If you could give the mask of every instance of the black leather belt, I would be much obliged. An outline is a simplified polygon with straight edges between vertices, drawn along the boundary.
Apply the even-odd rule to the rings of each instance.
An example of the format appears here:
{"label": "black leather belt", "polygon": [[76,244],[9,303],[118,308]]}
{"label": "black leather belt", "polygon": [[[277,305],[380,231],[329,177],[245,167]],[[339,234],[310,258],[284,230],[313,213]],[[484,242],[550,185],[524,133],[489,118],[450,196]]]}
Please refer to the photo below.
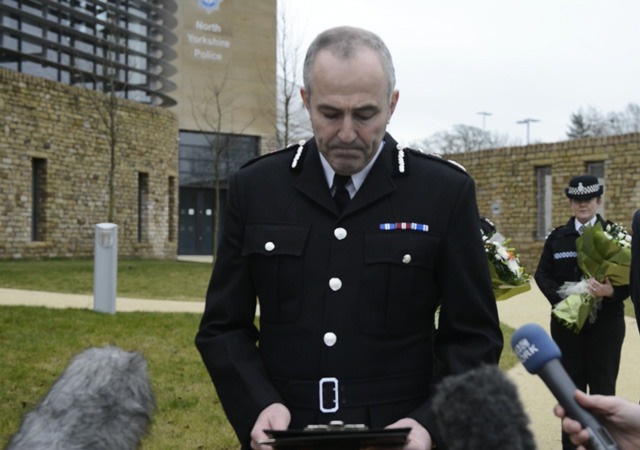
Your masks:
{"label": "black leather belt", "polygon": [[429,374],[424,372],[414,374],[363,380],[341,380],[335,377],[325,377],[312,381],[302,381],[273,379],[274,384],[283,397],[286,404],[292,407],[303,408],[317,408],[324,413],[330,413],[338,411],[340,407],[357,407],[384,404],[426,397],[429,391],[428,381]]}

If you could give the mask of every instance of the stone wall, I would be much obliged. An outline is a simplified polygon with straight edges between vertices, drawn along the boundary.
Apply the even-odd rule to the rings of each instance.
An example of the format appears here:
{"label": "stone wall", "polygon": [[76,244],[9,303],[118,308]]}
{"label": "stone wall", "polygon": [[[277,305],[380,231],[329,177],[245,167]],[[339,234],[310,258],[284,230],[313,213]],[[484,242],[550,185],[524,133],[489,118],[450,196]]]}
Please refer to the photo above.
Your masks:
{"label": "stone wall", "polygon": [[575,140],[555,143],[486,150],[454,155],[442,155],[446,159],[455,160],[464,166],[475,180],[480,214],[490,218],[502,234],[512,240],[527,271],[533,275],[545,241],[536,234],[538,208],[536,196],[537,191],[536,168],[547,166],[551,168],[552,188],[552,227],[564,224],[571,216],[569,201],[563,192],[571,177],[586,173],[587,164],[604,162],[604,218],[620,223],[630,231],[630,223],[634,211],[640,207],[640,133],[623,135]]}
{"label": "stone wall", "polygon": [[117,113],[116,163],[114,180],[115,194],[114,222],[119,228],[118,255],[165,259],[177,257],[178,152],[177,148],[178,120],[174,113],[162,109],[120,99],[114,109],[107,106],[108,96],[92,91],[18,73],[0,68],[0,259],[72,257],[93,257],[95,224],[108,221],[109,190],[110,140],[103,114],[112,110]]}

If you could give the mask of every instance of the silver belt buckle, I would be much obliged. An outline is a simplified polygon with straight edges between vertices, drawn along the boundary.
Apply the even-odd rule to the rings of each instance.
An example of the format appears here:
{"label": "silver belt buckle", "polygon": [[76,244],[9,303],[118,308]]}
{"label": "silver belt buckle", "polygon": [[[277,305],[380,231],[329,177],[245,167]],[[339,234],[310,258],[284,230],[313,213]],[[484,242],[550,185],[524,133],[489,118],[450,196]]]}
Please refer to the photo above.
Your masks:
{"label": "silver belt buckle", "polygon": [[[332,413],[338,411],[339,407],[338,378],[333,377],[325,377],[320,379],[319,384],[319,399],[320,411],[324,413]],[[329,384],[328,388],[332,389],[334,393],[332,403],[334,405],[328,408],[324,405],[324,384]]]}

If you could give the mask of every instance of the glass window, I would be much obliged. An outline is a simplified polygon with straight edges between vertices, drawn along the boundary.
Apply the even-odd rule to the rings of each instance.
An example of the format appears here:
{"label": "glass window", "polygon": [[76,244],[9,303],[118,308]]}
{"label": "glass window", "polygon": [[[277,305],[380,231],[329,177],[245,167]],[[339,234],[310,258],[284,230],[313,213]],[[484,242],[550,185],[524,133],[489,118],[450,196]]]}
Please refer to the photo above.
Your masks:
{"label": "glass window", "polygon": [[42,37],[43,36],[43,32],[42,28],[38,27],[39,26],[32,25],[23,21],[21,24],[21,31],[22,31],[27,34],[38,37]]}
{"label": "glass window", "polygon": [[45,235],[46,225],[46,202],[47,180],[47,163],[46,159],[32,158],[32,200],[31,235],[32,241],[44,241],[46,237]]}
{"label": "glass window", "polygon": [[[97,69],[109,67],[107,76],[119,82],[119,97],[126,97],[144,103],[170,105],[176,102],[172,99],[156,96],[155,91],[165,86],[166,77],[148,58],[155,57],[162,58],[164,54],[151,42],[160,41],[173,34],[170,29],[162,27],[162,17],[154,13],[153,9],[163,7],[155,2],[153,8],[143,2],[127,2],[123,0],[101,2],[82,0],[56,0],[55,2],[0,0],[4,8],[11,6],[19,10],[16,15],[0,12],[0,22],[3,28],[0,34],[0,66],[53,80],[77,82],[80,78],[61,73],[64,69],[72,73],[87,72],[81,77],[84,81],[104,75]],[[47,65],[43,58],[52,63],[55,69],[38,67],[35,63]],[[158,23],[150,27],[146,21]],[[154,73],[154,77],[148,77],[147,71]],[[92,89],[92,83],[87,83],[85,87]],[[52,42],[53,46],[47,46],[45,42]],[[143,89],[130,89],[136,85]],[[154,81],[157,77],[161,82]]]}
{"label": "glass window", "polygon": [[149,174],[140,172],[138,175],[138,221],[137,238],[139,243],[148,242],[149,214]]}
{"label": "glass window", "polygon": [[0,35],[0,47],[4,49],[17,51],[18,49],[18,39],[14,37],[7,33],[8,34],[4,34]]}
{"label": "glass window", "polygon": [[1,15],[1,23],[9,28],[13,29],[17,29],[18,27],[18,21],[14,18],[10,16],[5,15]]}
{"label": "glass window", "polygon": [[4,62],[1,57],[0,60],[0,67],[16,71],[18,71],[18,63],[16,62]]}
{"label": "glass window", "polygon": [[33,7],[25,2],[21,2],[21,7],[20,5],[21,10],[26,12],[32,15],[40,17],[43,17],[42,6],[38,7],[39,8]]}
{"label": "glass window", "polygon": [[551,166],[545,166],[536,168],[537,191],[536,192],[537,214],[537,221],[536,238],[540,240],[544,240],[549,231],[552,229],[552,185]]}
{"label": "glass window", "polygon": [[226,187],[226,182],[229,176],[236,171],[245,163],[257,155],[259,146],[259,138],[252,136],[230,135],[226,134],[218,135],[211,133],[181,132],[180,137],[179,158],[180,186],[187,187],[213,187],[217,178],[222,184],[222,188]]}
{"label": "glass window", "polygon": [[21,52],[27,54],[40,54],[43,50],[42,46],[39,45],[34,43],[23,40],[21,42]]}
{"label": "glass window", "polygon": [[176,213],[176,178],[171,175],[168,179],[168,242],[175,242],[176,232],[176,223],[175,219]]}
{"label": "glass window", "polygon": [[[588,162],[586,169],[588,174],[593,175],[597,177],[599,182],[605,189],[603,194],[606,194],[605,180],[605,164],[602,160],[597,162]],[[605,201],[606,195],[602,195],[601,202],[596,212],[602,216],[604,216],[604,211]]]}

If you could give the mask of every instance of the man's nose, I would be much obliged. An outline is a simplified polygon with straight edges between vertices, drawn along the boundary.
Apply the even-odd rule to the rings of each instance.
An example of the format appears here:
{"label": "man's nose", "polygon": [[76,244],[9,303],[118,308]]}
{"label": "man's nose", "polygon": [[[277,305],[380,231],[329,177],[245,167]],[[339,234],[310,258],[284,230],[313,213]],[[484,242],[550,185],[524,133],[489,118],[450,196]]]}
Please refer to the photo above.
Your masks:
{"label": "man's nose", "polygon": [[341,141],[346,143],[351,142],[355,140],[357,136],[355,129],[355,124],[353,119],[350,115],[345,115],[340,125],[340,129],[338,135]]}

